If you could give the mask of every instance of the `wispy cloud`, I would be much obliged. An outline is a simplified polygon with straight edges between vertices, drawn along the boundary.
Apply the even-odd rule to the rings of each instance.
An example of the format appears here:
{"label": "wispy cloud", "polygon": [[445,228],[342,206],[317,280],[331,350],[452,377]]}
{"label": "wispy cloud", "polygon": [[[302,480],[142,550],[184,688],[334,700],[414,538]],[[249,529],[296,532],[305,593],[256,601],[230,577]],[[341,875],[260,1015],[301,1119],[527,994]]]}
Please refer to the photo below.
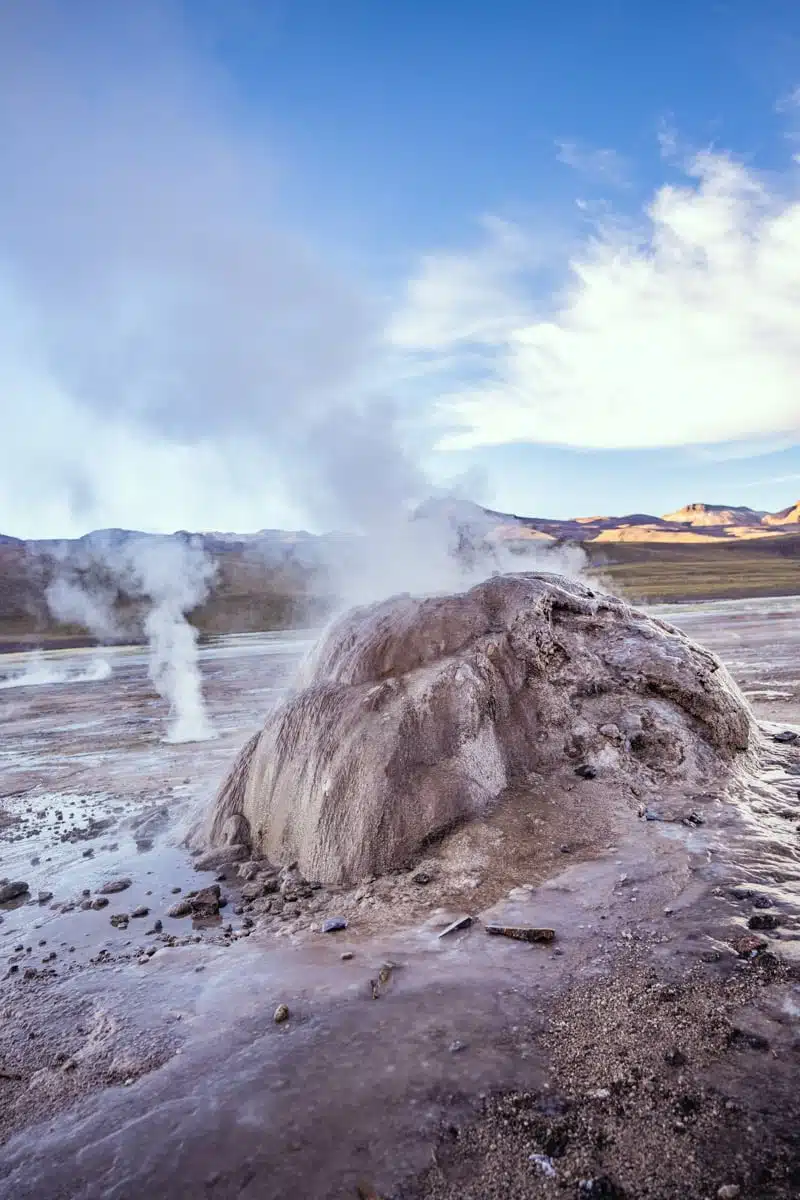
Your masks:
{"label": "wispy cloud", "polygon": [[629,186],[629,169],[626,160],[614,149],[593,148],[575,140],[557,140],[555,144],[557,148],[556,160],[575,170],[592,182],[607,183],[619,188]]}
{"label": "wispy cloud", "polygon": [[[788,442],[800,440],[797,380],[800,375],[800,205],[793,178],[768,182],[727,154],[703,152],[686,162],[684,186],[663,185],[655,192],[636,230],[623,223],[600,225],[570,262],[566,289],[545,316],[528,301],[519,312],[528,269],[523,256],[514,263],[504,256],[502,277],[495,271],[490,242],[460,264],[459,271],[471,274],[471,327],[479,331],[481,276],[486,271],[487,310],[495,314],[491,329],[491,358],[484,379],[441,388],[440,415],[452,431],[442,443],[451,448],[529,441],[601,448],[703,445],[770,438]],[[414,280],[409,289],[403,327],[417,330],[418,347],[436,345],[448,358],[447,386],[453,379],[452,355],[466,345],[457,323],[448,326],[447,312],[436,311],[435,338]],[[428,256],[423,273],[428,291],[437,292],[437,261]],[[446,278],[452,275],[452,255],[443,262]]]}
{"label": "wispy cloud", "polygon": [[776,111],[780,113],[793,112],[800,109],[800,85],[798,85],[783,96],[776,102],[775,107]]}

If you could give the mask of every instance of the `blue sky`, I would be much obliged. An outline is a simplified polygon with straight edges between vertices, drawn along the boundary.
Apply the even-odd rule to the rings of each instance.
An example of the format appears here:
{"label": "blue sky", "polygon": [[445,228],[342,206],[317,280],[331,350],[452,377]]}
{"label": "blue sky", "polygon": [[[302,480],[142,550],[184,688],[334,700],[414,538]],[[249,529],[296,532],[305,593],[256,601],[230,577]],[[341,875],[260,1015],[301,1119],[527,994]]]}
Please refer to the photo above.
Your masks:
{"label": "blue sky", "polygon": [[85,0],[11,0],[0,11],[0,121],[11,185],[0,200],[0,404],[8,434],[6,471],[0,483],[0,530],[31,536],[80,532],[92,524],[172,528],[353,525],[453,478],[492,506],[549,516],[628,511],[666,512],[692,499],[782,508],[800,496],[800,195],[800,7],[780,0],[675,3],[404,0],[146,2],[126,9]]}

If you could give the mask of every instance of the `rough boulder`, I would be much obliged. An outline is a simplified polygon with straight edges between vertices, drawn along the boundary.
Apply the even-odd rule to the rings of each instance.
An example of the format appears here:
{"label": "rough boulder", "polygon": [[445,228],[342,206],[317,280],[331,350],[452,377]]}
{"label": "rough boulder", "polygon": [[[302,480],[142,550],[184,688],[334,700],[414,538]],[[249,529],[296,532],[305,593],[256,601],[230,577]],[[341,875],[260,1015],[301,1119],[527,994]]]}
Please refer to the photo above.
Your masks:
{"label": "rough boulder", "polygon": [[331,883],[350,883],[408,865],[425,846],[454,827],[483,815],[506,788],[532,777],[602,776],[651,790],[655,784],[704,787],[728,773],[756,736],[749,710],[719,660],[676,629],[612,597],[554,574],[496,576],[462,594],[417,598],[403,596],[347,613],[330,627],[300,674],[296,690],[269,715],[263,730],[246,744],[216,799],[206,833],[211,844],[242,843],[276,863],[296,861],[305,876]]}

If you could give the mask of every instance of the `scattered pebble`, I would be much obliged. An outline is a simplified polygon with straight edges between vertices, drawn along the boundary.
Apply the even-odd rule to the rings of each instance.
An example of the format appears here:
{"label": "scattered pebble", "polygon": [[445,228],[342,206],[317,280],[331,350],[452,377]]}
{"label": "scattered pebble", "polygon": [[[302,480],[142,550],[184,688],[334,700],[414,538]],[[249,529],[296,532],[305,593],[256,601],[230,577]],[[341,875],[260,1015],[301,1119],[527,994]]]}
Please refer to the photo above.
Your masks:
{"label": "scattered pebble", "polygon": [[340,957],[342,961],[348,961],[353,959],[354,955],[352,951],[347,951],[342,953]]}
{"label": "scattered pebble", "polygon": [[341,917],[333,917],[333,918],[326,919],[322,925],[322,933],[330,933],[345,930],[348,924],[347,920]]}
{"label": "scattered pebble", "polygon": [[540,1153],[531,1153],[528,1160],[534,1164],[539,1172],[549,1178],[556,1178],[556,1171],[551,1157]]}
{"label": "scattered pebble", "polygon": [[276,1009],[274,1015],[274,1022],[279,1025],[289,1019],[290,1011],[286,1004],[282,1003]]}
{"label": "scattered pebble", "polygon": [[135,908],[131,911],[131,918],[139,918],[148,917],[150,909],[146,906],[142,905]]}
{"label": "scattered pebble", "polygon": [[734,1184],[727,1184],[721,1186],[716,1192],[717,1200],[734,1200],[741,1195],[741,1190],[739,1186]]}

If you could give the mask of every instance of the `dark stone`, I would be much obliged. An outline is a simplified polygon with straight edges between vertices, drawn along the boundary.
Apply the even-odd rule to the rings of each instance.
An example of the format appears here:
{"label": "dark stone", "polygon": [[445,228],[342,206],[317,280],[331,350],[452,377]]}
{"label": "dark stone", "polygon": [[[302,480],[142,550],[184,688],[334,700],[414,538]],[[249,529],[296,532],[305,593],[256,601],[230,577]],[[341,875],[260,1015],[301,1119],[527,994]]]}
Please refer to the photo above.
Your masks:
{"label": "dark stone", "polygon": [[339,917],[328,918],[323,924],[322,927],[322,933],[330,933],[345,930],[347,927],[347,923],[346,919]]}
{"label": "dark stone", "polygon": [[668,1065],[675,1067],[681,1067],[686,1065],[687,1059],[685,1055],[680,1049],[674,1047],[666,1050],[664,1057]]}
{"label": "dark stone", "polygon": [[783,744],[792,744],[800,738],[800,734],[789,730],[784,730],[772,736],[772,741]]}
{"label": "dark stone", "polygon": [[552,928],[528,926],[508,926],[496,924],[487,924],[485,928],[487,933],[494,936],[502,936],[531,943],[549,943],[555,939],[555,932]]}
{"label": "dark stone", "polygon": [[[89,902],[85,902],[85,907],[97,910],[106,907],[109,903],[108,898],[104,896],[100,896]],[[81,907],[84,907],[83,903]]]}
{"label": "dark stone", "polygon": [[131,918],[141,918],[149,916],[149,907],[142,905],[133,909],[131,913]]}
{"label": "dark stone", "polygon": [[202,916],[217,916],[220,908],[220,888],[218,884],[214,884],[204,889],[202,889],[186,901],[195,915]]}
{"label": "dark stone", "polygon": [[662,815],[655,811],[648,808],[645,811],[644,816],[646,821],[662,822],[666,819]]}
{"label": "dark stone", "polygon": [[574,773],[581,778],[589,780],[594,779],[597,775],[597,771],[595,767],[590,764],[582,764],[576,768]]}
{"label": "dark stone", "polygon": [[117,914],[113,914],[110,918],[110,924],[116,928],[127,928],[129,921],[129,915],[126,913],[119,913]]}
{"label": "dark stone", "polygon": [[132,885],[132,881],[128,877],[115,880],[109,881],[96,890],[99,895],[106,895],[115,894],[124,891]]}
{"label": "dark stone", "polygon": [[578,1184],[578,1189],[577,1193],[580,1200],[626,1200],[626,1193],[607,1176],[600,1176],[591,1179],[581,1180]]}
{"label": "dark stone", "polygon": [[766,912],[752,914],[748,921],[748,928],[755,930],[774,930],[780,925],[780,918],[777,914]]}
{"label": "dark stone", "polygon": [[184,899],[175,904],[168,910],[167,915],[173,918],[182,918],[191,915],[193,911],[191,901]]}
{"label": "dark stone", "polygon": [[418,885],[425,886],[432,882],[433,876],[424,871],[418,871],[412,877],[412,882]]}
{"label": "dark stone", "polygon": [[29,886],[27,882],[20,881],[7,882],[0,886],[0,903],[5,903],[18,898],[29,893]]}

